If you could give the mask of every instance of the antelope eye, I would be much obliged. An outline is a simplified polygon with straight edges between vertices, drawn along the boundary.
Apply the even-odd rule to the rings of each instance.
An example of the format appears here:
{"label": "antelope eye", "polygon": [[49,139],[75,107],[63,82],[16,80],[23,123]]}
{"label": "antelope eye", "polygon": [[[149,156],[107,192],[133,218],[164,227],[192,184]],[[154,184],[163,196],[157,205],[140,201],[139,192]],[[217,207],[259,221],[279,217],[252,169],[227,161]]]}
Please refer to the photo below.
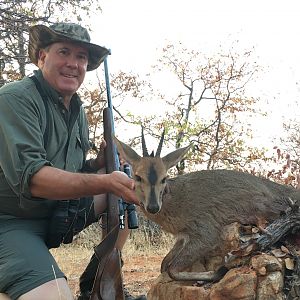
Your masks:
{"label": "antelope eye", "polygon": [[135,176],[135,181],[140,182],[142,181],[142,178],[140,176],[136,175]]}
{"label": "antelope eye", "polygon": [[167,177],[166,179],[166,177],[162,179],[161,182],[163,184],[167,183],[166,182]]}

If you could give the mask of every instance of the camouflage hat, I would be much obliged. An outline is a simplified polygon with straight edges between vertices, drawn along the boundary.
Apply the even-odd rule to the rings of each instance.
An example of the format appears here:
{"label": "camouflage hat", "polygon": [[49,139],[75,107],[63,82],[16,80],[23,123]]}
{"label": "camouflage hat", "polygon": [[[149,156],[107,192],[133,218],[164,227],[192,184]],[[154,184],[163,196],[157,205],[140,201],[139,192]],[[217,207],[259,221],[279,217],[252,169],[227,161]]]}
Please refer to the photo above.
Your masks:
{"label": "camouflage hat", "polygon": [[88,49],[89,53],[89,58],[88,62],[87,71],[93,70],[99,67],[105,57],[109,52],[109,50],[103,47],[90,43],[90,37],[88,31],[80,25],[72,23],[57,23],[48,27],[44,25],[37,25],[30,27],[29,32],[29,42],[28,51],[30,60],[37,66],[38,60],[39,50],[44,48],[53,43],[66,41],[80,43]]}

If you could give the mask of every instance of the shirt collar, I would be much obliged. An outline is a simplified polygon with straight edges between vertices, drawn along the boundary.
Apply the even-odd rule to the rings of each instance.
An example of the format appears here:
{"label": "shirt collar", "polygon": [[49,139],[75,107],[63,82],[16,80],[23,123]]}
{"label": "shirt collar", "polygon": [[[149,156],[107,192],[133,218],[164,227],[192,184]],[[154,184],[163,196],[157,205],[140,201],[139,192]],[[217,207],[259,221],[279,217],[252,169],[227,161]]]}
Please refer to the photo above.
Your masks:
{"label": "shirt collar", "polygon": [[[42,72],[40,69],[34,71],[34,74],[41,84],[42,87],[51,100],[55,103],[63,104],[63,99],[61,95],[44,79]],[[82,105],[82,101],[80,99],[79,95],[76,93],[72,96],[71,101],[72,105],[76,105],[80,106]]]}

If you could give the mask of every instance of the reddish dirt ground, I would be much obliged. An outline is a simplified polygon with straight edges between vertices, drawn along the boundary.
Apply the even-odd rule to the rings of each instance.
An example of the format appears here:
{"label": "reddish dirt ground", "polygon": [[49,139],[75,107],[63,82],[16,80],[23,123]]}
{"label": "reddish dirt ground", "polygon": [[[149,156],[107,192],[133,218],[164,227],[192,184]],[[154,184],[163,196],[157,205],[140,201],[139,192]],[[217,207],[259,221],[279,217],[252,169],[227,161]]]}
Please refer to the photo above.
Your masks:
{"label": "reddish dirt ground", "polygon": [[124,283],[126,287],[132,295],[137,295],[144,294],[146,295],[150,288],[153,283],[160,274],[160,265],[163,257],[159,256],[139,256],[127,258],[123,267],[123,273]]}
{"label": "reddish dirt ground", "polygon": [[[123,282],[126,288],[130,293],[130,294],[135,296],[140,295],[146,295],[153,283],[160,274],[160,266],[163,256],[157,255],[124,255],[124,265],[122,269],[123,273]],[[81,256],[77,253],[70,254],[70,252],[62,252],[59,250],[55,250],[54,255],[58,263],[68,278],[68,282],[71,289],[76,296],[78,293],[78,284],[80,275],[88,263],[90,255],[90,253]]]}

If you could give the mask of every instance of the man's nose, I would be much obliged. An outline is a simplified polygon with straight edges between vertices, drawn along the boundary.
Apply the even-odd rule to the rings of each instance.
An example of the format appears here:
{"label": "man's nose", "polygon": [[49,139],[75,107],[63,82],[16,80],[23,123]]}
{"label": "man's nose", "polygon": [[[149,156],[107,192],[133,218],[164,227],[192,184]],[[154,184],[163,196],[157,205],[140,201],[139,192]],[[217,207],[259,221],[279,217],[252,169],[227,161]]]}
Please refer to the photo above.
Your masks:
{"label": "man's nose", "polygon": [[74,55],[69,55],[67,59],[67,65],[71,67],[76,68],[78,67],[78,60],[76,56]]}

